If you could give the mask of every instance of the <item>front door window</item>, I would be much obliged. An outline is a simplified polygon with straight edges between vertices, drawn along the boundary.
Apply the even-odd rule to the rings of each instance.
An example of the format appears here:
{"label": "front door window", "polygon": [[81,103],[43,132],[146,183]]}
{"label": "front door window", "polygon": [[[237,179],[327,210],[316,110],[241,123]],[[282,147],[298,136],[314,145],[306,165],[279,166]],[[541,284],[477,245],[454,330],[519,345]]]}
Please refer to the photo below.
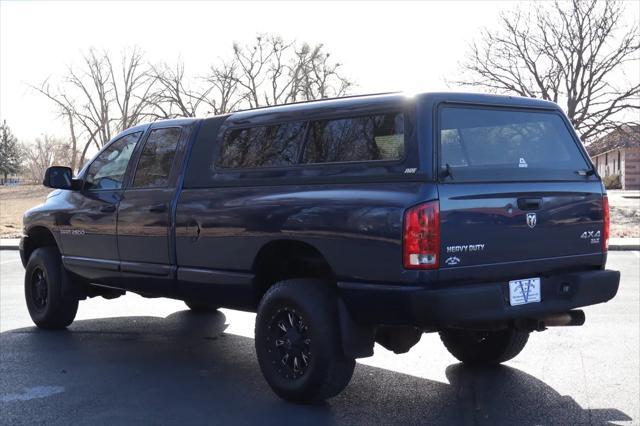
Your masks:
{"label": "front door window", "polygon": [[137,132],[122,137],[111,144],[102,152],[99,154],[90,166],[84,178],[85,184],[85,189],[92,190],[112,190],[121,189],[128,164],[136,144],[142,132]]}

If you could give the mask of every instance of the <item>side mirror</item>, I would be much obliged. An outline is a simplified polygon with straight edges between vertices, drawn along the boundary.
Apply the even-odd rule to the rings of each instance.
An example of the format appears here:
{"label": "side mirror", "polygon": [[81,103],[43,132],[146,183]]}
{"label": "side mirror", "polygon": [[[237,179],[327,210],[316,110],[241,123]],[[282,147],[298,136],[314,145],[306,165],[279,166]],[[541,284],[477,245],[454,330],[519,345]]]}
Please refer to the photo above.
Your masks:
{"label": "side mirror", "polygon": [[59,166],[50,166],[46,171],[43,180],[43,186],[56,189],[66,189],[68,190],[73,189],[73,184],[72,171],[69,167]]}

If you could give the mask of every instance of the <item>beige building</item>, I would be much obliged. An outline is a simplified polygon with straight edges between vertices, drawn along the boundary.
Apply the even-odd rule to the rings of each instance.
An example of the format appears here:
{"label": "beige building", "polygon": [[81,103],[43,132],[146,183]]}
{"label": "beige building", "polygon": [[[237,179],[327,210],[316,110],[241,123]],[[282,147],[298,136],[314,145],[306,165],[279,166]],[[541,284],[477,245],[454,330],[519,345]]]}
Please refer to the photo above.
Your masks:
{"label": "beige building", "polygon": [[603,137],[588,145],[587,149],[601,177],[616,175],[620,176],[620,181],[623,189],[632,190],[640,190],[640,125],[634,125],[632,126],[625,126],[621,129],[615,130]]}

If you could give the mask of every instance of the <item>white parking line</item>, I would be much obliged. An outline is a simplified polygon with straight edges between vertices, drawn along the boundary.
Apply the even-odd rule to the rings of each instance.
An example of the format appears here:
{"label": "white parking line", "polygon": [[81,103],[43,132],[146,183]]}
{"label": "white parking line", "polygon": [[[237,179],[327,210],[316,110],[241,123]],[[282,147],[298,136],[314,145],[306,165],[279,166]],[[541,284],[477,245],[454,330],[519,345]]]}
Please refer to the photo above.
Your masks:
{"label": "white parking line", "polygon": [[14,259],[10,260],[2,261],[1,260],[0,265],[8,264],[11,263],[20,262],[20,259]]}
{"label": "white parking line", "polygon": [[35,386],[37,387],[26,388],[20,393],[8,394],[0,396],[0,401],[4,402],[17,401],[28,401],[34,399],[43,398],[47,397],[63,392],[66,388],[59,386]]}

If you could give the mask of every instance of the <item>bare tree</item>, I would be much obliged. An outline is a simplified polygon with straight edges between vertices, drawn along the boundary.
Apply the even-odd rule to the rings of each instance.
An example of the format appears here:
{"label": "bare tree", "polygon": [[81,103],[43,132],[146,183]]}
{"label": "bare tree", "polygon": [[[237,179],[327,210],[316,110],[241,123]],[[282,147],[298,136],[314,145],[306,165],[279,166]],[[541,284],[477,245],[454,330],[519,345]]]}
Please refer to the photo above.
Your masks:
{"label": "bare tree", "polygon": [[195,117],[199,107],[212,88],[210,87],[206,88],[199,91],[191,88],[191,81],[187,81],[185,77],[185,68],[182,60],[178,60],[174,68],[165,63],[152,67],[152,75],[156,83],[156,90],[153,95],[153,101],[156,108],[155,114],[159,118],[190,117]]}
{"label": "bare tree", "polygon": [[106,52],[99,53],[94,49],[90,49],[83,57],[83,67],[76,69],[69,67],[66,80],[67,86],[77,93],[76,98],[79,105],[76,111],[77,117],[84,127],[86,132],[91,132],[96,128],[100,147],[111,139],[112,128],[110,114],[112,110],[113,96],[113,88],[111,84],[111,74]]}
{"label": "bare tree", "polygon": [[52,89],[48,79],[39,86],[30,85],[31,88],[45,96],[57,106],[59,112],[59,116],[67,120],[69,125],[69,129],[71,142],[71,150],[72,154],[69,162],[65,163],[64,164],[69,166],[72,170],[76,171],[77,159],[77,140],[75,124],[76,116],[76,112],[74,103],[67,95],[59,90]]}
{"label": "bare tree", "polygon": [[246,45],[233,43],[233,54],[230,60],[220,60],[210,67],[209,72],[203,76],[190,78],[186,75],[184,63],[179,59],[174,67],[164,63],[152,67],[152,74],[155,81],[155,91],[152,97],[155,108],[153,113],[157,118],[192,117],[202,113],[213,114],[223,114],[242,108],[249,108],[345,95],[354,84],[340,73],[341,63],[330,61],[330,54],[324,51],[322,43],[312,47],[305,43],[297,44],[293,41],[285,42],[281,37],[273,35],[258,35],[253,43]]}
{"label": "bare tree", "polygon": [[151,115],[151,110],[155,107],[152,101],[154,79],[144,61],[143,53],[137,47],[121,54],[119,67],[114,67],[110,54],[106,51],[98,52],[94,49],[90,49],[84,56],[84,66],[79,70],[70,68],[67,81],[77,93],[80,105],[77,114],[87,133],[92,134],[96,130],[96,137],[102,147],[115,134],[140,122]]}
{"label": "bare tree", "polygon": [[[121,54],[116,63],[108,52],[90,49],[84,54],[82,64],[77,67],[69,67],[66,77],[58,81],[55,91],[51,86],[49,78],[40,85],[31,87],[52,101],[69,123],[73,156],[69,165],[74,169],[81,167],[89,147],[93,144],[99,149],[117,133],[150,117],[154,117],[153,110],[157,107],[153,101],[155,80],[150,72],[141,50],[136,47]],[[78,143],[79,136],[85,138],[79,162],[77,161]]]}
{"label": "bare tree", "polygon": [[305,100],[319,99],[333,97],[342,96],[348,93],[353,86],[353,82],[341,76],[338,70],[342,65],[340,62],[330,62],[330,54],[323,51],[323,45],[319,44],[312,48],[305,44],[303,44],[301,49],[296,52],[299,64],[296,76],[299,81],[297,89],[300,93],[300,97]]}
{"label": "bare tree", "polygon": [[204,79],[211,89],[203,99],[210,110],[206,112],[217,115],[230,112],[236,110],[247,97],[239,93],[238,88],[238,74],[237,70],[238,66],[236,62],[233,61],[228,63],[223,62],[222,64],[215,66],[211,66],[209,73]]}
{"label": "bare tree", "polygon": [[42,179],[47,168],[53,165],[58,165],[67,164],[67,160],[72,154],[71,143],[45,134],[43,138],[37,138],[32,144],[23,144],[23,164],[25,173],[28,179],[34,182],[40,182]]}
{"label": "bare tree", "polygon": [[467,58],[462,65],[464,76],[462,80],[455,83],[473,87],[480,87],[500,93],[511,93],[523,96],[542,98],[563,104],[572,123],[585,142],[602,132],[620,126],[620,112],[639,109],[640,84],[636,68],[631,82],[625,81],[624,69],[633,61],[637,62],[640,46],[637,26],[625,29],[620,26],[621,18],[624,12],[623,4],[616,1],[574,0],[570,2],[556,2],[552,4],[538,4],[528,12],[519,9],[501,14],[501,29],[485,29],[479,41],[473,43]]}
{"label": "bare tree", "polygon": [[255,107],[288,103],[303,100],[310,100],[346,94],[353,84],[339,72],[340,63],[331,63],[329,54],[324,52],[322,43],[313,47],[305,43],[297,46],[294,41],[284,42],[281,37],[273,35],[258,35],[253,44],[243,46],[238,43],[233,44],[234,59],[238,69],[237,83],[249,107]]}
{"label": "bare tree", "polygon": [[109,54],[103,55],[108,65],[111,78],[111,87],[118,114],[115,124],[115,128],[118,132],[133,126],[139,123],[151,114],[150,110],[155,106],[152,100],[153,89],[155,80],[148,66],[144,60],[144,55],[139,47],[135,47],[129,52],[124,52],[121,56],[120,67],[115,70]]}
{"label": "bare tree", "polygon": [[179,59],[174,68],[165,63],[152,67],[152,74],[156,83],[156,88],[152,98],[155,108],[154,115],[158,118],[194,117],[200,114],[222,114],[235,110],[242,100],[237,89],[237,76],[235,63],[228,64],[224,63],[218,66],[212,65],[208,74],[204,77],[186,78],[184,63]]}
{"label": "bare tree", "polygon": [[311,46],[305,43],[286,42],[276,35],[259,35],[251,45],[234,44],[231,58],[217,60],[206,73],[194,76],[187,75],[184,64],[180,59],[173,66],[166,63],[150,66],[144,59],[143,52],[137,47],[124,52],[116,59],[108,52],[90,49],[84,53],[81,64],[69,68],[65,77],[51,83],[52,78],[31,87],[52,101],[62,117],[68,120],[73,155],[69,163],[73,169],[82,167],[89,148],[94,145],[99,149],[117,133],[142,121],[181,117],[192,117],[202,114],[223,114],[240,109],[345,95],[354,84],[341,74],[341,63],[333,61],[322,44]]}

